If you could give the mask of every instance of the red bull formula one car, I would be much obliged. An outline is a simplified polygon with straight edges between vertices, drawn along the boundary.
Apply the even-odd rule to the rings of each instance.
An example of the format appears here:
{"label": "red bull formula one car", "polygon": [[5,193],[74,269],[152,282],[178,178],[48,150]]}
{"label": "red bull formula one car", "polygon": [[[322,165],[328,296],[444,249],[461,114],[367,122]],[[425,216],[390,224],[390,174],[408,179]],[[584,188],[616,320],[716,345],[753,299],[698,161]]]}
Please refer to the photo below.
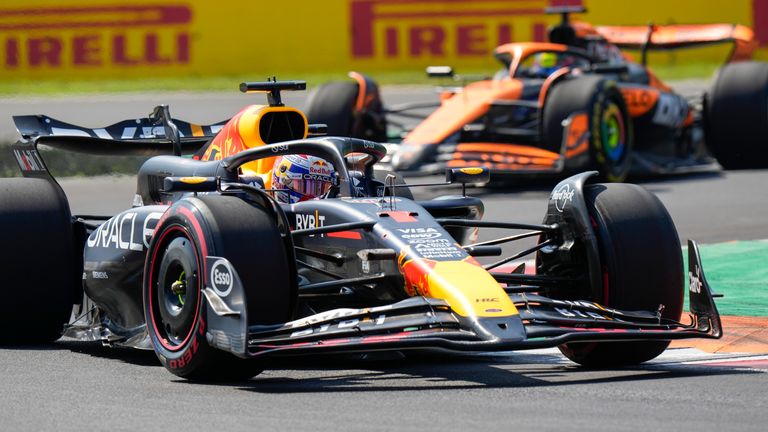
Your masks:
{"label": "red bull formula one car", "polygon": [[[352,81],[330,83],[318,88],[308,103],[307,112],[310,121],[328,124],[329,132],[383,141],[389,138],[401,144],[390,161],[394,170],[431,173],[458,166],[486,166],[498,174],[563,176],[588,169],[597,169],[606,181],[623,181],[630,173],[641,175],[701,172],[730,168],[768,168],[768,63],[746,61],[756,45],[751,28],[728,24],[645,26],[592,26],[586,23],[569,21],[569,14],[584,9],[568,7],[549,11],[563,14],[562,22],[550,30],[548,43],[510,43],[497,47],[493,54],[503,67],[493,78],[443,90],[438,104],[420,103],[383,107],[375,81],[363,75],[351,72]],[[723,42],[734,43],[728,63],[719,70],[712,89],[705,94],[683,97],[657,78],[646,65],[647,51],[676,49]],[[453,70],[448,67],[427,68],[431,76],[453,77]],[[642,62],[636,63],[621,48],[641,49]],[[435,109],[424,118],[424,109],[431,106]],[[408,123],[414,118],[422,118],[414,127]]]}
{"label": "red bull formula one car", "polygon": [[[0,179],[0,232],[8,246],[0,267],[6,279],[0,311],[0,339],[4,344],[49,341],[63,336],[143,349],[154,349],[163,365],[176,375],[191,379],[244,379],[260,373],[268,357],[391,350],[504,351],[558,346],[569,359],[584,365],[632,364],[656,358],[674,338],[720,338],[720,319],[694,243],[689,243],[690,313],[683,316],[684,276],[679,239],[671,219],[658,198],[636,185],[594,183],[596,171],[568,177],[551,192],[542,224],[483,220],[483,202],[463,194],[425,201],[412,200],[411,188],[393,175],[377,176],[375,164],[386,155],[382,144],[357,138],[307,137],[309,131],[321,132],[322,127],[308,125],[303,113],[280,102],[280,90],[305,88],[302,82],[243,83],[241,90],[270,92],[270,104],[248,106],[226,123],[198,125],[172,119],[164,106],[151,117],[124,121],[105,128],[88,129],[39,115],[14,117],[21,138],[12,148],[24,178]],[[45,166],[38,145],[96,154],[124,155],[170,153],[151,157],[139,170],[134,205],[117,215],[72,215],[65,194]],[[280,204],[262,178],[272,158],[294,154],[310,155],[327,162],[319,172],[335,167],[333,183],[322,198]],[[455,168],[448,170],[446,183],[481,183],[489,180],[486,168]],[[488,227],[516,230],[516,234],[478,244],[476,230]],[[536,237],[536,244],[510,256],[493,258],[501,253],[500,244]],[[527,255],[535,255],[535,268],[505,265]],[[180,155],[194,151],[195,159]]]}

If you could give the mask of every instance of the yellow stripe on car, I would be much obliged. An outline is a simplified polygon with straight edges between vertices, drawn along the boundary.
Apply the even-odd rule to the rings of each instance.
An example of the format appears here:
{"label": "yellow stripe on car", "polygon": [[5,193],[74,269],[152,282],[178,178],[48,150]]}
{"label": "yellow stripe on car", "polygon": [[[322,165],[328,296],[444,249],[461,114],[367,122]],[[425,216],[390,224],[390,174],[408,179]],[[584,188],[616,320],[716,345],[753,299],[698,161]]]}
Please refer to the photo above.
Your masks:
{"label": "yellow stripe on car", "polygon": [[429,296],[446,300],[454,311],[461,316],[494,317],[517,315],[518,311],[505,291],[499,284],[486,270],[479,266],[465,261],[442,261],[436,263],[427,278]]}

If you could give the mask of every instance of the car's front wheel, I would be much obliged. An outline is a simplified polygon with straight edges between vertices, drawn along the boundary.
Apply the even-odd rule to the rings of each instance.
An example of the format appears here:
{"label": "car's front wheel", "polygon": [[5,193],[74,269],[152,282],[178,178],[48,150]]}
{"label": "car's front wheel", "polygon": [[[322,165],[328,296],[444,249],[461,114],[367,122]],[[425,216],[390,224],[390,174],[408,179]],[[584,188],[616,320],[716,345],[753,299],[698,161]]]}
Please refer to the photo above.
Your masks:
{"label": "car's front wheel", "polygon": [[225,258],[230,262],[243,284],[249,324],[274,324],[289,321],[296,303],[296,279],[290,242],[278,230],[276,216],[268,210],[231,196],[202,196],[181,201],[169,209],[157,228],[151,242],[145,267],[144,292],[144,304],[147,329],[156,353],[165,367],[177,376],[198,380],[236,380],[249,378],[261,372],[262,363],[249,359],[243,359],[211,347],[208,342],[206,310],[202,291],[206,288],[205,261],[206,256],[217,256]]}
{"label": "car's front wheel", "polygon": [[[684,288],[682,255],[680,243],[673,221],[662,203],[656,196],[639,186],[628,184],[594,184],[585,187],[584,194],[599,250],[603,286],[596,293],[593,300],[603,305],[626,311],[642,310],[649,311],[659,311],[662,319],[679,320],[682,311]],[[629,341],[625,342],[606,342],[570,343],[560,346],[561,352],[574,362],[587,366],[607,366],[637,364],[655,358],[669,346],[669,341]]]}

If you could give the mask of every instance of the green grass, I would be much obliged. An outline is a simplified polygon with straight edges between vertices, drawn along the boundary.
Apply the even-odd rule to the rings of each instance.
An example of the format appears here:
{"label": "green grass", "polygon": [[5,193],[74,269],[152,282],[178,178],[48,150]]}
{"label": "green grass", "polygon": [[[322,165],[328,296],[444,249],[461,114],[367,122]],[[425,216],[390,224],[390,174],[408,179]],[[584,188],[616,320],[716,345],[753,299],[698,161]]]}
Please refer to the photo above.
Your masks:
{"label": "green grass", "polygon": [[[60,95],[114,93],[135,93],[165,91],[174,92],[182,91],[201,92],[237,92],[239,83],[246,81],[263,81],[267,79],[268,74],[250,74],[248,75],[202,77],[198,76],[143,78],[119,80],[21,80],[0,82],[0,95]],[[390,71],[371,74],[382,85],[397,84],[428,83],[427,79],[422,71]],[[280,80],[306,80],[309,88],[331,80],[345,79],[345,73],[286,73],[276,76]]]}
{"label": "green grass", "polygon": [[707,79],[712,77],[718,68],[722,66],[722,63],[681,63],[679,64],[662,64],[656,65],[649,63],[650,68],[658,77],[664,81],[671,81],[688,79],[701,78]]}
{"label": "green grass", "polygon": [[[0,82],[0,95],[6,96],[51,95],[93,94],[106,93],[135,93],[164,91],[175,92],[183,91],[190,92],[237,92],[239,82],[265,80],[268,74],[250,74],[249,75],[204,77],[198,76],[148,78],[117,80],[20,80]],[[701,63],[679,62],[675,65],[665,61],[657,64],[651,63],[651,67],[662,80],[676,80],[692,78],[709,78],[721,63]],[[406,70],[402,71],[363,71],[376,79],[381,85],[432,84],[440,82],[427,78],[423,70]],[[345,73],[293,73],[288,72],[278,75],[279,80],[306,80],[310,89],[326,81],[344,79]],[[457,70],[458,73],[474,77],[493,75],[494,69],[486,70]]]}

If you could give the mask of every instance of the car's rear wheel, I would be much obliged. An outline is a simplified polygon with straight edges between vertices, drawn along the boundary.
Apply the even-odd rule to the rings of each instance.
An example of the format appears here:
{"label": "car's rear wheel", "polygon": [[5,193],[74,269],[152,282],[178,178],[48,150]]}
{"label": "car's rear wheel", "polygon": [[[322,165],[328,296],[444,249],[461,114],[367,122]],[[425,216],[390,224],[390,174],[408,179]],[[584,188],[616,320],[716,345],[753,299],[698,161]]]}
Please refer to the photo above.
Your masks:
{"label": "car's rear wheel", "polygon": [[760,62],[740,62],[725,65],[718,72],[713,87],[706,100],[707,106],[705,111],[706,125],[705,132],[708,146],[723,167],[729,169],[768,168],[768,63]]}
{"label": "car's rear wheel", "polygon": [[[588,148],[581,152],[578,146],[566,149],[569,161],[581,157],[598,170],[605,181],[622,182],[629,173],[634,138],[631,118],[621,93],[613,82],[599,76],[583,76],[577,78],[564,80],[554,85],[545,99],[542,121],[542,130],[544,149],[559,153],[563,144],[564,127],[563,122],[575,113],[585,113],[587,117],[586,129],[589,131]],[[567,161],[565,166],[573,165]],[[584,164],[577,164],[580,168]]]}
{"label": "car's rear wheel", "polygon": [[49,342],[59,338],[71,313],[80,278],[82,249],[78,251],[73,230],[73,224],[68,203],[58,186],[44,179],[20,178],[0,179],[0,236],[3,240],[4,252],[0,261],[0,270],[3,280],[0,290],[4,300],[0,302],[0,342],[4,344]]}
{"label": "car's rear wheel", "polygon": [[380,142],[386,141],[386,123],[377,87],[373,81],[367,82],[371,87],[368,92],[373,96],[360,108],[356,108],[360,87],[358,83],[353,81],[335,81],[321,85],[309,95],[305,112],[310,124],[327,124],[327,135],[332,136],[355,137]]}
{"label": "car's rear wheel", "polygon": [[[682,312],[684,288],[681,247],[674,224],[666,209],[657,197],[639,186],[627,184],[596,184],[585,187],[584,193],[599,248],[603,285],[594,296],[598,303],[622,310],[661,310],[661,317],[678,321]],[[637,364],[657,357],[670,345],[667,341],[569,343],[559,347],[563,354],[574,362],[587,366],[607,366]]]}
{"label": "car's rear wheel", "polygon": [[202,291],[205,287],[205,256],[221,256],[230,262],[243,284],[249,324],[274,324],[290,321],[296,301],[296,277],[290,240],[280,235],[275,216],[271,211],[230,196],[204,196],[182,201],[170,208],[157,228],[150,245],[145,269],[144,292],[144,306],[148,332],[156,352],[164,366],[173,373],[184,378],[199,380],[236,380],[249,378],[261,372],[263,365],[257,361],[239,358],[229,353],[215,349],[208,344],[206,330],[207,320]]}
{"label": "car's rear wheel", "polygon": [[358,84],[351,81],[339,81],[323,84],[313,91],[308,99],[307,106],[305,110],[309,124],[319,123],[327,125],[327,135],[332,136],[352,136],[354,108],[358,93]]}

